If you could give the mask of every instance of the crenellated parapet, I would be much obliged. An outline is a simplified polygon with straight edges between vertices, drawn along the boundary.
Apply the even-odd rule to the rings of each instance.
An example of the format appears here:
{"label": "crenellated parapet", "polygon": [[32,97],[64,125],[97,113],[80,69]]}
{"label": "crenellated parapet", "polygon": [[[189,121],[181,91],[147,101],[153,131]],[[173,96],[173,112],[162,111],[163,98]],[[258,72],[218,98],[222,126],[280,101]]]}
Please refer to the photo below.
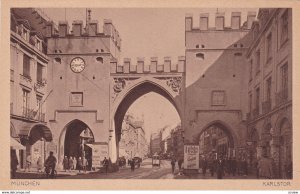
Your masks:
{"label": "crenellated parapet", "polygon": [[46,25],[46,37],[50,38],[53,37],[62,37],[60,38],[69,37],[93,37],[97,36],[106,37],[110,37],[115,44],[118,48],[121,48],[121,38],[119,32],[118,32],[110,19],[104,19],[103,24],[103,31],[99,33],[98,29],[99,25],[97,20],[93,20],[87,21],[87,23],[85,27],[84,28],[83,21],[81,20],[76,20],[72,22],[72,26],[71,29],[67,21],[61,21],[58,23],[58,27],[52,22],[48,22]]}
{"label": "crenellated parapet", "polygon": [[[217,30],[215,31],[222,30],[250,30],[253,22],[255,20],[256,16],[256,12],[251,11],[247,13],[247,21],[243,24],[241,24],[241,12],[233,12],[232,11],[230,20],[231,22],[230,26],[225,26],[225,13],[223,12],[219,12],[215,13],[213,17],[210,16],[209,13],[201,13],[199,17],[199,27],[197,27],[193,26],[193,20],[194,16],[191,14],[186,14],[185,19],[185,30],[186,32],[191,31],[198,31]],[[213,27],[209,27],[209,21],[213,19],[214,21],[215,19],[215,26]]]}
{"label": "crenellated parapet", "polygon": [[149,62],[145,64],[145,58],[143,57],[138,57],[135,62],[132,62],[130,58],[124,58],[123,63],[124,64],[118,64],[116,59],[111,59],[110,63],[111,65],[111,73],[114,74],[137,74],[158,73],[172,73],[170,72],[179,73],[183,73],[185,70],[185,56],[179,56],[177,62],[172,62],[171,57],[164,57],[164,61],[162,65],[158,63],[158,58],[156,57],[151,57]]}

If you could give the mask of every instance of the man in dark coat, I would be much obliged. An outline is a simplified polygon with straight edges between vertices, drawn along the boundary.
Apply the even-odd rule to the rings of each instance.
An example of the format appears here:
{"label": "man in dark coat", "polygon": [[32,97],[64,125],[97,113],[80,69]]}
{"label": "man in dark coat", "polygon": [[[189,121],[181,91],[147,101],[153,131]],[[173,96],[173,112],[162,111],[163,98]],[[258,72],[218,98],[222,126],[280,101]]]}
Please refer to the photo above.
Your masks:
{"label": "man in dark coat", "polygon": [[130,163],[132,173],[134,171],[135,167],[135,160],[133,158]]}
{"label": "man in dark coat", "polygon": [[206,158],[204,158],[204,160],[202,162],[202,170],[204,177],[206,175],[206,171],[208,164]]}
{"label": "man in dark coat", "polygon": [[172,170],[173,175],[175,171],[175,169],[176,159],[174,158],[172,158],[171,162]]}
{"label": "man in dark coat", "polygon": [[102,162],[104,168],[107,175],[108,169],[109,163],[108,165],[109,162],[106,157],[105,157],[103,161]]}
{"label": "man in dark coat", "polygon": [[16,154],[15,150],[11,150],[11,178],[15,178],[15,174],[16,174],[17,167],[19,164]]}
{"label": "man in dark coat", "polygon": [[224,161],[222,157],[220,157],[217,161],[217,177],[218,179],[222,179],[224,174]]}

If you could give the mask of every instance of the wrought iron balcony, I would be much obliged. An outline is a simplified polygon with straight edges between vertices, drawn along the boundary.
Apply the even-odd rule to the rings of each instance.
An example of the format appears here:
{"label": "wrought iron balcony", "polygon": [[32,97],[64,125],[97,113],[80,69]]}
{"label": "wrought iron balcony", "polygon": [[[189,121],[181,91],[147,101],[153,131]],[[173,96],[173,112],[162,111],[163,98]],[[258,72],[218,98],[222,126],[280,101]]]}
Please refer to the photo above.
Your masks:
{"label": "wrought iron balcony", "polygon": [[276,104],[277,106],[285,102],[288,98],[288,88],[285,88],[281,90],[282,91],[277,92],[275,96],[276,98],[275,97],[276,101]]}
{"label": "wrought iron balcony", "polygon": [[259,116],[259,107],[258,107],[254,109],[253,110],[253,117],[255,118]]}
{"label": "wrought iron balcony", "polygon": [[30,88],[32,88],[32,80],[30,76],[28,75],[24,75],[20,74],[20,84],[21,84]]}
{"label": "wrought iron balcony", "polygon": [[267,113],[271,111],[271,100],[270,99],[262,103],[262,110],[263,114]]}
{"label": "wrought iron balcony", "polygon": [[30,119],[34,119],[34,118],[36,114],[35,110],[34,112],[33,109],[30,109],[26,107],[23,107],[23,117]]}

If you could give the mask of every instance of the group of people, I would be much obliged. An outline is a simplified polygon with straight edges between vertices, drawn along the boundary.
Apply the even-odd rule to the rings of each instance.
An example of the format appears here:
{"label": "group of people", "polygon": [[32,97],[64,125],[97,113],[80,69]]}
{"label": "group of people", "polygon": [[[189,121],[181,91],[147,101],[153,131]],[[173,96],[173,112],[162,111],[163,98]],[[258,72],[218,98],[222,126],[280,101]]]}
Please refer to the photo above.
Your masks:
{"label": "group of people", "polygon": [[62,163],[63,163],[63,169],[66,171],[64,172],[68,171],[71,172],[69,171],[78,170],[80,173],[82,169],[85,173],[88,167],[88,161],[86,157],[79,157],[77,158],[73,157],[69,157],[65,156]]}
{"label": "group of people", "polygon": [[183,159],[179,159],[178,162],[174,156],[171,160],[172,171],[173,175],[175,173],[176,161],[178,164],[179,173],[181,173],[182,166],[183,162]]}
{"label": "group of people", "polygon": [[199,166],[201,170],[202,168],[202,173],[205,177],[206,175],[207,170],[209,170],[211,176],[214,176],[216,172],[218,178],[222,179],[224,175],[230,175],[234,176],[238,175],[240,176],[242,175],[247,176],[248,174],[248,163],[246,159],[244,158],[239,158],[237,159],[233,157],[234,158],[227,158],[220,155],[218,158],[213,157],[213,156],[208,159],[205,158],[207,157],[203,157],[200,161]]}

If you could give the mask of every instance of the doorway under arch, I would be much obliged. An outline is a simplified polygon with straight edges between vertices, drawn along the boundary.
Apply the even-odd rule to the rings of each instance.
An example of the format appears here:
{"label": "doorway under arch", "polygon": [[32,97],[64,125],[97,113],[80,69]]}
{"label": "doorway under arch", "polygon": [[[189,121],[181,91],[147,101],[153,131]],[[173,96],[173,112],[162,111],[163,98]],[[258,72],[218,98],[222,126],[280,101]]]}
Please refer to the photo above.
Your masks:
{"label": "doorway under arch", "polygon": [[200,133],[198,139],[200,151],[200,155],[203,157],[210,158],[216,158],[220,156],[225,157],[236,157],[235,154],[236,154],[234,148],[235,144],[233,136],[230,131],[225,125],[221,123],[216,121],[206,126]]}
{"label": "doorway under arch", "polygon": [[280,123],[280,134],[279,157],[279,172],[280,178],[286,178],[291,179],[292,177],[292,173],[288,173],[288,168],[291,168],[292,158],[292,133],[291,126],[287,118],[283,118]]}
{"label": "doorway under arch", "polygon": [[62,161],[63,157],[67,156],[68,158],[71,157],[78,159],[79,157],[83,158],[84,156],[88,161],[88,165],[89,163],[88,170],[92,165],[92,148],[87,145],[87,144],[94,143],[94,136],[91,129],[89,128],[87,124],[82,121],[75,119],[67,124],[64,128],[61,135],[60,139],[60,143],[63,148],[64,149],[60,150],[59,157],[59,161]]}

